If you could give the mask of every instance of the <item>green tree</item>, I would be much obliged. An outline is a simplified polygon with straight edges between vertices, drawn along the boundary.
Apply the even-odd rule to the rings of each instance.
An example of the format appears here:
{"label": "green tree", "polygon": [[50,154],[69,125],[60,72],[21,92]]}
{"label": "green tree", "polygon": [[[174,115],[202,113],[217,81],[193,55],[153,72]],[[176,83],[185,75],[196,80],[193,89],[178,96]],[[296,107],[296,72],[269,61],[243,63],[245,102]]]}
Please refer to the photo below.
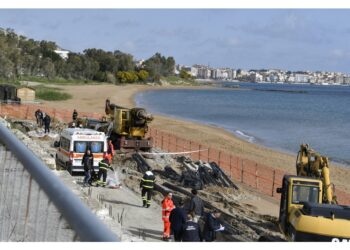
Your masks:
{"label": "green tree", "polygon": [[117,63],[116,67],[116,71],[130,71],[135,70],[135,64],[133,61],[133,56],[129,54],[124,53],[118,50],[113,53],[116,59]]}
{"label": "green tree", "polygon": [[137,74],[140,81],[144,82],[147,81],[148,77],[149,77],[149,73],[145,70],[140,70]]}
{"label": "green tree", "polygon": [[122,83],[126,83],[127,82],[126,73],[127,72],[122,71],[118,71],[116,74],[116,75],[118,82]]}
{"label": "green tree", "polygon": [[144,62],[144,69],[148,71],[151,78],[155,81],[159,81],[160,77],[162,76],[166,76],[173,75],[174,73],[175,65],[175,61],[173,57],[170,57],[166,58],[159,53],[157,53],[148,59]]}
{"label": "green tree", "polygon": [[51,79],[55,77],[55,69],[54,65],[51,60],[50,58],[46,58],[42,60],[42,71],[43,75],[49,79]]}
{"label": "green tree", "polygon": [[14,77],[14,65],[6,56],[3,51],[0,51],[0,66],[1,64],[0,71],[0,76],[1,78],[10,79]]}
{"label": "green tree", "polygon": [[188,73],[185,69],[181,69],[180,72],[180,78],[187,79],[191,79],[192,78],[191,74]]}

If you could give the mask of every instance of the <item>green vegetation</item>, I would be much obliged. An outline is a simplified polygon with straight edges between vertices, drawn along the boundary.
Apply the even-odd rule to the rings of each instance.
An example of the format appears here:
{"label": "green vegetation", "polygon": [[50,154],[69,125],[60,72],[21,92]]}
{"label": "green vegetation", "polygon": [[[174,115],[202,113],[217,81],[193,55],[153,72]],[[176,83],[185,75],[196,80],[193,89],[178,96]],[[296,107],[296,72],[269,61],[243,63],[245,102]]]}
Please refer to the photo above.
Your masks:
{"label": "green vegetation", "polygon": [[39,87],[35,87],[36,94],[36,98],[49,101],[66,100],[67,100],[73,97],[69,94],[64,92],[61,92],[61,89],[57,88],[38,86]]}
{"label": "green vegetation", "polygon": [[139,72],[133,71],[118,71],[116,75],[116,78],[119,83],[125,83],[146,82],[149,77],[149,73],[148,72],[144,70],[140,70]]}
{"label": "green vegetation", "polygon": [[56,83],[62,85],[68,85],[75,84],[73,85],[86,84],[90,84],[96,82],[94,81],[85,80],[67,79],[56,77],[52,79],[47,79],[49,78],[31,76],[27,76],[25,77],[21,77],[21,82],[29,81],[32,82],[37,82],[41,83],[54,84]]}
{"label": "green vegetation", "polygon": [[181,69],[180,74],[180,78],[187,79],[192,79],[192,78],[191,74],[186,71],[187,70]]}
{"label": "green vegetation", "polygon": [[161,55],[160,53],[157,53],[149,59],[144,62],[144,69],[148,72],[149,72],[150,77],[155,81],[159,82],[161,76],[167,77],[168,76],[174,75],[173,70],[174,72],[175,65],[175,61],[173,57],[169,57],[167,58]]}
{"label": "green vegetation", "polygon": [[92,48],[87,49],[80,53],[69,52],[67,59],[64,59],[54,51],[60,50],[58,45],[54,42],[42,40],[43,41],[36,41],[17,34],[11,29],[0,29],[0,79],[7,82],[30,81],[49,83],[72,84],[96,82],[127,83],[153,81],[159,82],[160,78],[174,75],[175,61],[173,57],[165,57],[158,53],[146,60],[142,66],[137,67],[132,55],[117,50],[113,52],[100,49]]}
{"label": "green vegetation", "polygon": [[167,82],[172,85],[190,85],[194,86],[201,85],[193,79],[184,79],[180,77],[176,76],[170,76],[168,77],[162,77],[161,79]]}

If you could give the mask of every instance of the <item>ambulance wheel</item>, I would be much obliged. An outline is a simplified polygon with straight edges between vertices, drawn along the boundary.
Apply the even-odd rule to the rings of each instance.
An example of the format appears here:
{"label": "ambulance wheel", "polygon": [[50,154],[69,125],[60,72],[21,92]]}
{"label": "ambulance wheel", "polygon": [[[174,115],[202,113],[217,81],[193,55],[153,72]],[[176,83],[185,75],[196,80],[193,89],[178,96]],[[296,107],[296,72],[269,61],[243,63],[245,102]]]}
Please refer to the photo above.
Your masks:
{"label": "ambulance wheel", "polygon": [[72,177],[73,175],[72,166],[69,164],[67,164],[67,168],[66,168],[68,172],[69,172]]}
{"label": "ambulance wheel", "polygon": [[64,169],[58,160],[56,156],[55,160],[56,170],[58,170],[59,171]]}

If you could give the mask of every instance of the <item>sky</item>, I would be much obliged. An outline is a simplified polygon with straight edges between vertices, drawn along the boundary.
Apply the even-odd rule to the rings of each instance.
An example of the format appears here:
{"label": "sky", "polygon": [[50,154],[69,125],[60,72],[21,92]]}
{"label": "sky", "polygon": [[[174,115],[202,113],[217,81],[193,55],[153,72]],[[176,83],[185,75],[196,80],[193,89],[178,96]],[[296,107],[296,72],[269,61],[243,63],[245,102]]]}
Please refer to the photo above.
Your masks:
{"label": "sky", "polygon": [[228,67],[236,69],[271,69],[325,71],[330,71],[350,73],[350,9],[224,9],[0,9],[0,28],[12,28],[17,33],[36,40],[48,40],[56,42],[61,48],[76,52],[80,52],[88,48],[98,48],[110,51],[119,50],[133,55],[135,59],[146,59],[158,52],[165,56],[173,56],[178,64],[185,65],[202,64],[214,67]]}

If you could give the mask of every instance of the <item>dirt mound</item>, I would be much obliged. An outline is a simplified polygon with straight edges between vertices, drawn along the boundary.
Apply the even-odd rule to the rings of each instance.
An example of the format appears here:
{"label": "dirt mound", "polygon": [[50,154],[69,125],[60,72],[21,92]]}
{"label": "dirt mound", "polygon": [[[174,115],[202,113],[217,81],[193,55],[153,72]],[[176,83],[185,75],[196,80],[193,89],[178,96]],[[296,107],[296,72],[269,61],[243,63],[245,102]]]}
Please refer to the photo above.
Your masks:
{"label": "dirt mound", "polygon": [[[212,185],[205,185],[203,189],[198,191],[198,196],[205,202],[205,211],[208,212],[214,208],[218,209],[222,211],[221,222],[225,225],[226,229],[217,239],[221,241],[285,241],[284,236],[279,232],[277,218],[269,215],[263,215],[256,213],[256,208],[254,205],[246,204],[243,201],[249,198],[250,194],[242,189],[237,190],[231,187],[222,187],[211,184]],[[185,193],[189,194],[192,188],[183,188],[181,182],[164,176],[164,175],[156,174],[170,166],[179,176],[186,169],[178,160],[167,155],[153,157],[155,158],[145,160],[152,168],[156,175],[156,183],[163,188],[171,190],[174,194],[175,203],[178,196],[189,203],[190,197]],[[124,184],[135,192],[140,193],[139,184],[143,174],[139,170],[138,164],[131,158],[115,159],[116,162],[120,162],[118,167],[122,169]],[[163,198],[163,194],[157,190],[153,199],[160,203]],[[176,186],[176,190],[172,189],[172,185]]]}

